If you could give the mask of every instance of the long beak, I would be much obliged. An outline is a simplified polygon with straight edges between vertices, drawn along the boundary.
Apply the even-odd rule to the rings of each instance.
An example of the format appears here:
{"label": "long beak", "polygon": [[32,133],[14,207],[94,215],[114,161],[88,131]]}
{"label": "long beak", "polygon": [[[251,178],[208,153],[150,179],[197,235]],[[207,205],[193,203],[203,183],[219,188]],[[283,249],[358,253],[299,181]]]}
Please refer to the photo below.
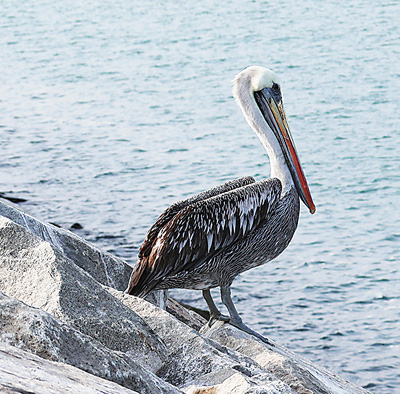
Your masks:
{"label": "long beak", "polygon": [[287,122],[281,95],[279,90],[277,91],[270,88],[264,88],[263,90],[254,92],[255,99],[269,126],[278,140],[294,182],[299,196],[303,202],[308,208],[312,215],[316,210],[315,206],[312,199],[306,179],[300,163],[291,133]]}

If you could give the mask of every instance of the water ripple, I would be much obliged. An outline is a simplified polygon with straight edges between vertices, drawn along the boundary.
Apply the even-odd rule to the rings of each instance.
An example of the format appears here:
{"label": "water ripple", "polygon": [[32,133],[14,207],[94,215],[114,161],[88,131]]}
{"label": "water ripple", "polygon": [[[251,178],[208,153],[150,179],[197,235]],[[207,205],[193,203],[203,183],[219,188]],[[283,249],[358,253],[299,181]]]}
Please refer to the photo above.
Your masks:
{"label": "water ripple", "polygon": [[[266,154],[238,111],[232,97],[230,79],[248,64],[260,64],[274,69],[281,76],[285,104],[293,135],[318,209],[315,216],[302,212],[299,227],[291,245],[276,261],[240,276],[233,284],[237,308],[252,327],[378,394],[389,394],[400,390],[397,372],[400,368],[398,333],[400,293],[399,209],[400,185],[398,148],[400,141],[398,114],[399,103],[398,44],[398,3],[389,0],[372,5],[364,0],[316,3],[311,1],[270,3],[235,0],[227,9],[225,2],[165,2],[161,8],[158,3],[117,0],[106,5],[97,0],[83,2],[44,1],[32,3],[12,1],[1,5],[1,30],[3,42],[2,85],[0,138],[0,190],[23,194],[26,209],[40,217],[67,227],[76,222],[84,225],[83,235],[133,264],[147,229],[168,204],[233,178],[250,174],[260,179],[269,175]],[[177,296],[204,308],[199,292],[176,291]]]}

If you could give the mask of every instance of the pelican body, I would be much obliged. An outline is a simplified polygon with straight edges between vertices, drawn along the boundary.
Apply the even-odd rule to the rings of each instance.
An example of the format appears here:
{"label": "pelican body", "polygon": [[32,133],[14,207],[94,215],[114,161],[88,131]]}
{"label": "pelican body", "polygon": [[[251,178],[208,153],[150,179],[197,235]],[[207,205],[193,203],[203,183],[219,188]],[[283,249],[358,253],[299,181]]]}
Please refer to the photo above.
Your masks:
{"label": "pelican body", "polygon": [[[239,73],[233,81],[233,94],[248,123],[258,136],[269,156],[271,164],[271,179],[256,181],[251,177],[244,177],[226,183],[174,204],[165,210],[148,232],[142,246],[126,292],[133,295],[143,297],[153,290],[176,288],[201,289],[210,311],[210,324],[215,319],[227,321],[245,331],[266,340],[243,323],[231,300],[230,287],[236,276],[245,271],[266,263],[279,255],[289,244],[297,227],[300,209],[300,198],[313,214],[315,208],[294,144],[286,119],[278,77],[272,71],[258,66],[252,66]],[[221,298],[230,315],[230,319],[220,314],[211,297],[210,288],[221,287]]]}

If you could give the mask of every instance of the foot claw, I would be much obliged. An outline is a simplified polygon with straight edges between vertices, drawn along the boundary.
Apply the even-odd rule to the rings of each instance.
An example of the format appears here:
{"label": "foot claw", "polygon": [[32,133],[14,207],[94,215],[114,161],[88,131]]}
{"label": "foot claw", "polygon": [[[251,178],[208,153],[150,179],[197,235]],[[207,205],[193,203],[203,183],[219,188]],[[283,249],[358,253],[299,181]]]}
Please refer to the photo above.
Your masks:
{"label": "foot claw", "polygon": [[220,314],[218,315],[212,315],[210,316],[210,320],[208,322],[208,326],[211,327],[212,327],[213,324],[218,321],[229,322],[231,319],[227,316]]}
{"label": "foot claw", "polygon": [[268,338],[264,337],[255,331],[251,329],[247,326],[240,320],[241,321],[236,321],[231,319],[229,323],[235,327],[249,334],[254,336],[262,341],[267,344],[271,346],[276,346],[271,342],[270,342]]}

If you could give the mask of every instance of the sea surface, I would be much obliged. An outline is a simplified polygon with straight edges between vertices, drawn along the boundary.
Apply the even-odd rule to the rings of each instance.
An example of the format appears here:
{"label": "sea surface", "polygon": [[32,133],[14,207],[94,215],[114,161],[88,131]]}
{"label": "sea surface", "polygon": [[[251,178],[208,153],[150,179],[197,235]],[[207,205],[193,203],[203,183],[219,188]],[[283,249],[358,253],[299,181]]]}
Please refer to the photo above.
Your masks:
{"label": "sea surface", "polygon": [[[245,322],[262,334],[376,394],[400,393],[400,72],[400,6],[398,1],[354,0],[260,2],[245,0],[188,2],[184,1],[91,0],[83,1],[42,0],[27,2],[8,0],[0,2],[0,192],[28,200],[20,206],[35,216],[68,228],[77,221],[84,227],[77,234],[133,264],[148,228],[169,204],[231,179],[251,174],[259,180],[270,176],[269,159],[232,98],[231,79],[248,65],[260,65],[273,69],[280,77],[288,120],[318,211],[311,216],[303,204],[298,230],[288,249],[273,262],[243,274],[233,282],[234,301]],[[172,295],[199,307],[206,308],[199,292],[179,290]]]}

